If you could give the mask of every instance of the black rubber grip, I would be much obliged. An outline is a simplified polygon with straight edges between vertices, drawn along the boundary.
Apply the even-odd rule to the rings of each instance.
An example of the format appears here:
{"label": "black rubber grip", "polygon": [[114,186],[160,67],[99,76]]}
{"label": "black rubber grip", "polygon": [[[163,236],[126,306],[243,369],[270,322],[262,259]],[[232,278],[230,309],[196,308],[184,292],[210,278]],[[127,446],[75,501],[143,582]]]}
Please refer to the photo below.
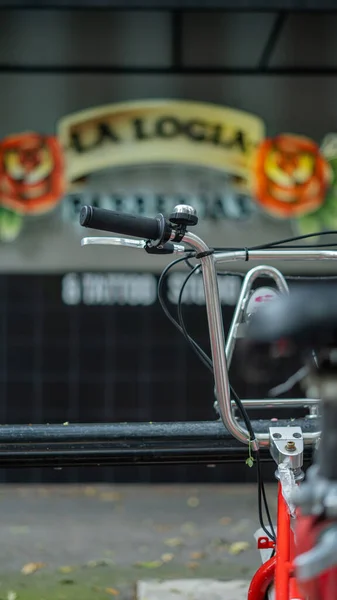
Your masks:
{"label": "black rubber grip", "polygon": [[156,240],[163,235],[161,222],[159,218],[151,218],[120,213],[90,206],[83,206],[80,213],[80,224],[85,227],[105,231],[151,240]]}

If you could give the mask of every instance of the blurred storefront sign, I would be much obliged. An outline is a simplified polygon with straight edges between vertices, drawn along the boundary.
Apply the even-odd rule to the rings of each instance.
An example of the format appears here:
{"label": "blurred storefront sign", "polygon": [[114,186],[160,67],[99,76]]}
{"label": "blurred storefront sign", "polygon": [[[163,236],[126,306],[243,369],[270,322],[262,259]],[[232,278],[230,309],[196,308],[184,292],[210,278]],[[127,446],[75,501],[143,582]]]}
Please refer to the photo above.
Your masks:
{"label": "blurred storefront sign", "polygon": [[250,161],[253,150],[264,136],[264,125],[261,119],[253,115],[227,108],[198,103],[179,101],[148,101],[113,105],[81,112],[60,120],[58,126],[58,137],[65,157],[65,174],[67,181],[73,182],[105,168],[130,165],[168,163],[173,164],[177,163],[215,168],[238,177],[243,185],[247,184],[250,176]]}
{"label": "blurred storefront sign", "polygon": [[77,220],[80,206],[87,203],[112,209],[150,215],[160,211],[167,212],[178,202],[193,202],[199,208],[200,216],[207,219],[244,218],[254,210],[250,195],[252,171],[251,165],[256,146],[265,138],[264,122],[257,116],[232,109],[200,103],[179,101],[145,101],[105,106],[80,112],[60,119],[57,125],[57,135],[53,137],[30,132],[9,136],[0,143],[2,170],[0,177],[0,198],[2,213],[0,236],[4,241],[14,241],[28,222],[25,217],[42,215],[60,205],[65,221]]}
{"label": "blurred storefront sign", "polygon": [[[82,305],[89,306],[150,306],[157,303],[157,293],[158,277],[151,273],[67,273],[62,277],[61,290],[62,304],[70,306]],[[219,291],[222,305],[235,306],[240,291],[242,280],[238,275],[228,275],[219,278]],[[205,298],[202,277],[193,277],[182,298],[182,304],[205,306]],[[166,278],[166,292],[167,300],[172,304],[177,305],[180,291],[183,283],[186,278],[186,272],[174,272]]]}
{"label": "blurred storefront sign", "polygon": [[[318,232],[337,226],[336,191],[337,156],[335,136],[331,134],[324,140],[321,148],[309,138],[292,134],[281,134],[271,139],[266,137],[266,127],[261,117],[230,108],[210,104],[184,101],[149,100],[103,106],[62,117],[56,125],[56,135],[42,135],[30,131],[8,136],[0,142],[0,242],[14,242],[23,236],[43,237],[54,222],[63,245],[65,237],[78,230],[78,216],[81,206],[85,204],[150,216],[160,212],[168,214],[177,203],[191,203],[197,209],[202,225],[216,226],[218,236],[229,237],[232,222],[237,223],[236,239],[240,231],[240,223],[251,224],[257,241],[261,241],[271,221],[281,237],[285,230],[283,224],[299,233]],[[242,234],[242,243],[247,244],[247,228]]]}

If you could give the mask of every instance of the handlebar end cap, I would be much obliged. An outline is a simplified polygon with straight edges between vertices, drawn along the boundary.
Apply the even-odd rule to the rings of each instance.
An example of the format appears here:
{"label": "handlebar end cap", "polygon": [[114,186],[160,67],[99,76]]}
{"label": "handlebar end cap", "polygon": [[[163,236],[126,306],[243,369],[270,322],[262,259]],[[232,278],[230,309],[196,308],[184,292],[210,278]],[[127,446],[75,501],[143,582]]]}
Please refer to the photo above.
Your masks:
{"label": "handlebar end cap", "polygon": [[89,224],[92,216],[92,207],[86,205],[81,208],[79,220],[81,226],[85,226]]}

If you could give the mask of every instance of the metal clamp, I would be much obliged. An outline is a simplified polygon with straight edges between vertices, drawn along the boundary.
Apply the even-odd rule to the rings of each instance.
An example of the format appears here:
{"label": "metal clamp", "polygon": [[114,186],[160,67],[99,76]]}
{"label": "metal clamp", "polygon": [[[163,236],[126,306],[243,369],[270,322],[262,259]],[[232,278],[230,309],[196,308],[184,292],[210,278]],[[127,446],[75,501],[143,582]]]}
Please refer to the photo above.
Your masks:
{"label": "metal clamp", "polygon": [[272,549],[274,549],[276,545],[274,541],[273,541],[269,538],[265,536],[259,536],[257,542],[257,548],[261,550]]}
{"label": "metal clamp", "polygon": [[304,444],[302,431],[300,427],[269,427],[270,441],[270,452],[277,465],[287,460],[290,468],[294,471],[300,470],[303,464],[303,460]]}

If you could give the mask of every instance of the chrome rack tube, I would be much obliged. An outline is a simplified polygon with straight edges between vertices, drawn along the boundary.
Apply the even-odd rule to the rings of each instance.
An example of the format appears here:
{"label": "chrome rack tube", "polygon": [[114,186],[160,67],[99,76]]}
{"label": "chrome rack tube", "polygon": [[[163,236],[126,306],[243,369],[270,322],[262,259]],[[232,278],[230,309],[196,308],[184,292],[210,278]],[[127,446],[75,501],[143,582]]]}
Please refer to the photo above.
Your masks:
{"label": "chrome rack tube", "polygon": [[234,349],[238,327],[240,326],[247,304],[252,286],[255,280],[259,277],[268,276],[276,283],[277,287],[281,293],[289,293],[288,286],[281,272],[274,267],[262,265],[259,265],[249,270],[245,276],[242,285],[239,297],[237,302],[236,307],[228,334],[226,346],[226,356],[228,369],[231,362]]}
{"label": "chrome rack tube", "polygon": [[[192,233],[187,232],[183,240],[199,253],[206,253],[200,259],[202,270],[205,294],[206,307],[214,372],[214,378],[220,415],[227,430],[239,441],[248,444],[249,440],[249,434],[246,428],[237,421],[233,413],[227,367],[225,348],[225,340],[216,269],[216,262],[224,262],[231,260],[246,259],[246,251],[241,251],[207,254],[210,249],[204,241]],[[273,251],[250,251],[250,257],[256,260],[276,259],[301,260],[337,259],[337,251],[294,251],[277,250]],[[255,434],[254,448],[269,446],[269,432],[260,432]],[[304,433],[303,437],[305,445],[310,445],[317,442],[321,435],[320,431]]]}
{"label": "chrome rack tube", "polygon": [[[217,276],[213,254],[207,254],[210,249],[203,240],[188,231],[184,237],[184,241],[190,245],[199,253],[207,253],[200,260],[202,269],[206,305],[214,374],[214,378],[220,415],[226,428],[238,440],[248,445],[250,436],[248,432],[235,418],[232,410],[230,390],[226,360],[225,349],[225,340],[222,315]],[[261,445],[269,445],[269,433],[262,434]],[[257,449],[258,445],[255,440],[254,449]]]}
{"label": "chrome rack tube", "polygon": [[[333,250],[296,250],[277,249],[273,250],[254,250],[248,251],[249,260],[258,260],[262,261],[271,260],[289,260],[293,261],[297,260],[299,261],[316,260],[337,260],[337,251]],[[217,263],[222,263],[240,260],[246,261],[247,257],[246,250],[236,250],[238,251],[218,252],[214,252],[214,261]]]}
{"label": "chrome rack tube", "polygon": [[[265,398],[263,399],[242,399],[241,401],[244,406],[248,408],[259,408],[263,407],[266,408],[285,407],[289,406],[296,407],[304,407],[304,408],[318,405],[320,403],[320,399],[306,398]],[[231,402],[233,407],[237,406],[233,399]]]}

